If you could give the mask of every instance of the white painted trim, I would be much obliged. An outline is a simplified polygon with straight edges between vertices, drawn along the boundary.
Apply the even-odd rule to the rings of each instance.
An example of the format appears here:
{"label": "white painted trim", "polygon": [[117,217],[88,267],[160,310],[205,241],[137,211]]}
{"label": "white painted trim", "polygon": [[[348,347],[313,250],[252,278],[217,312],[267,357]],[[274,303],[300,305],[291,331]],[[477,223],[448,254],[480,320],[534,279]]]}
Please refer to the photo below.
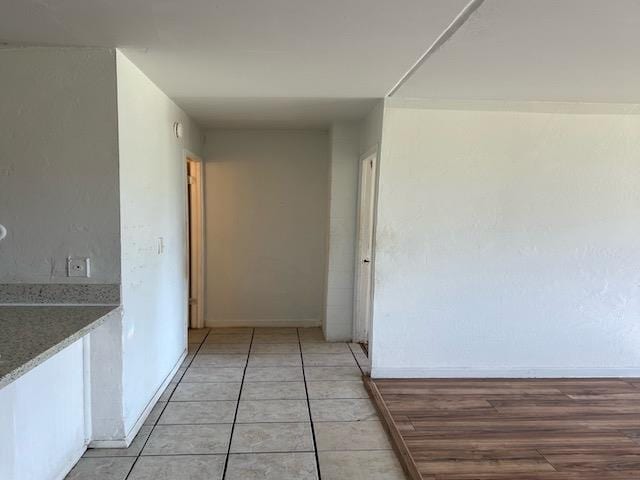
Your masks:
{"label": "white painted trim", "polygon": [[62,472],[54,477],[53,480],[64,480],[68,474],[82,457],[88,447],[84,446],[76,452],[71,458],[72,458],[67,464],[62,471]]}
{"label": "white painted trim", "polygon": [[528,368],[524,367],[486,368],[438,368],[372,367],[371,378],[579,378],[640,377],[640,367],[604,367],[600,368],[588,367],[536,367]]}
{"label": "white painted trim", "polygon": [[208,319],[205,323],[205,327],[299,327],[304,328],[321,326],[321,321],[316,319],[301,319],[297,320],[277,319],[256,319],[244,320],[222,319]]}
{"label": "white painted trim", "polygon": [[143,411],[134,425],[126,435],[124,439],[112,440],[94,440],[89,444],[89,448],[128,448],[137,434],[160,397],[164,392],[182,364],[187,354],[187,349],[185,349],[167,377],[165,379]]}
{"label": "white painted trim", "polygon": [[[358,185],[356,211],[356,225],[353,293],[352,342],[368,341],[371,334],[373,313],[373,289],[375,262],[375,235],[377,192],[377,181],[379,158],[380,154],[377,143],[364,154],[360,156],[358,167]],[[372,176],[370,180],[370,205],[371,209],[370,228],[371,232],[370,271],[370,286],[367,310],[367,314],[363,317],[361,313],[360,285],[362,253],[362,234],[361,229],[362,225],[363,175],[363,165],[368,160],[372,160]]]}
{"label": "white painted trim", "polygon": [[[205,269],[206,248],[205,229],[205,222],[204,171],[205,165],[201,157],[185,149],[184,154],[185,167],[191,162],[197,164],[196,205],[191,205],[194,211],[195,223],[192,217],[188,202],[189,190],[186,168],[184,182],[186,186],[185,193],[186,227],[185,250],[189,291],[193,291],[193,276],[197,278],[194,297],[197,301],[195,309],[195,321],[191,321],[191,315],[192,307],[190,303],[190,297],[187,298],[187,309],[190,328],[203,328],[205,324],[205,309],[206,299],[205,295],[206,289],[205,284],[206,280]],[[195,260],[196,266],[195,273],[192,272],[192,264],[189,249],[190,240],[192,245],[196,245],[197,254],[200,261]],[[191,238],[193,231],[196,231],[196,238]]]}

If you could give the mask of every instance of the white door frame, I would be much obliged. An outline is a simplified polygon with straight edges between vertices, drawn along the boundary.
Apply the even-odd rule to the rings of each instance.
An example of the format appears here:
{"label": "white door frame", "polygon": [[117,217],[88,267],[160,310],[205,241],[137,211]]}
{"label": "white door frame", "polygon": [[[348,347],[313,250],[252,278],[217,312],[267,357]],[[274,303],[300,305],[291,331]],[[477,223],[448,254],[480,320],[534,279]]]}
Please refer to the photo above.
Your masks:
{"label": "white door frame", "polygon": [[378,158],[378,147],[376,146],[360,157],[356,233],[356,247],[354,285],[353,336],[353,342],[368,342],[369,338],[372,313],[373,291],[374,242],[375,207],[376,195],[376,178]]}
{"label": "white door frame", "polygon": [[[204,165],[200,157],[185,151],[185,178],[186,192],[185,199],[187,220],[186,239],[186,254],[187,276],[189,288],[188,301],[189,328],[201,328],[205,327],[204,314],[204,289],[205,281],[204,264],[205,252],[204,229]],[[192,176],[187,173],[189,168],[193,169]],[[189,200],[191,194],[192,203],[189,209]]]}

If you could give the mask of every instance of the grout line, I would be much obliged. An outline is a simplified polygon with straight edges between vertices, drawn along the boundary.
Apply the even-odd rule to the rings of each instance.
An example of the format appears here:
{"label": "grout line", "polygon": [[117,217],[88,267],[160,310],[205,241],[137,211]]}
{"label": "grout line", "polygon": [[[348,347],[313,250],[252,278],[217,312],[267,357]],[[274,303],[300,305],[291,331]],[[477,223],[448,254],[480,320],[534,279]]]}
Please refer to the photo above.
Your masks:
{"label": "grout line", "polygon": [[[354,352],[350,345],[348,345],[350,351],[353,357],[355,362],[363,377],[366,376],[366,375],[360,364],[357,359]],[[362,379],[361,380],[362,382]]]}
{"label": "grout line", "polygon": [[[160,414],[153,424],[151,430],[148,435],[135,458],[135,459],[125,478],[125,480],[129,479],[132,472],[139,459],[141,456],[157,425],[159,420],[167,407],[171,398],[177,387],[182,381],[183,374],[178,381],[174,390],[169,397],[169,398],[165,403],[164,407],[160,413]],[[208,336],[210,332],[210,329],[205,336],[199,344],[198,349],[194,353],[193,357],[189,363],[189,366],[203,345],[205,340]],[[188,347],[189,343],[197,343],[187,341],[187,356],[188,354]],[[189,327],[187,327],[187,331],[189,331]],[[133,441],[135,441],[135,436]]]}
{"label": "grout line", "polygon": [[310,406],[310,402],[304,365],[304,359],[302,351],[302,346],[299,329],[295,329],[298,337],[298,341],[300,352],[300,356],[302,364],[302,368],[303,378],[305,389],[306,399],[308,410],[310,424],[312,436],[313,446],[316,462],[318,480],[321,480],[320,464],[316,440],[315,428]]}
{"label": "grout line", "polygon": [[251,339],[249,345],[249,349],[246,355],[246,362],[243,371],[242,379],[241,379],[235,411],[229,439],[228,447],[223,470],[222,480],[226,478],[230,455],[230,452],[238,413],[240,401],[242,394],[243,387],[247,369],[249,364],[249,360],[254,337],[255,333],[255,329],[251,329]]}

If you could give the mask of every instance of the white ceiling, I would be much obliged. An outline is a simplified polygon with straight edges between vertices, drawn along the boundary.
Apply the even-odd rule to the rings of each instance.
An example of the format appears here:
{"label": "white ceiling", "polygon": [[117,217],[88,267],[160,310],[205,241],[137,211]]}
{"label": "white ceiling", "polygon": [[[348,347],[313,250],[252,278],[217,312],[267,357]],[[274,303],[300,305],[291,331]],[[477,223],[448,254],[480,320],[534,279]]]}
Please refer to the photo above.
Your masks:
{"label": "white ceiling", "polygon": [[423,64],[421,68],[402,86],[394,96],[423,98],[524,101],[595,102],[640,103],[640,0],[486,0],[453,36]]}
{"label": "white ceiling", "polygon": [[[468,4],[468,0],[6,0],[0,4],[0,41],[13,43],[120,47],[155,83],[204,126],[306,128],[327,126],[330,121],[361,118],[371,107],[371,99],[383,97]],[[577,101],[590,102],[640,102],[640,0],[485,0],[466,22],[401,86],[394,96],[441,99]]]}
{"label": "white ceiling", "polygon": [[[265,124],[300,127],[328,123],[333,117],[346,118],[362,116],[370,105],[363,99],[383,97],[466,4],[468,0],[96,0],[7,0],[0,7],[0,40],[14,43],[111,46],[118,47],[166,93],[204,125],[217,126],[229,120],[235,126],[259,126]],[[252,117],[250,103],[256,99],[258,112]]]}

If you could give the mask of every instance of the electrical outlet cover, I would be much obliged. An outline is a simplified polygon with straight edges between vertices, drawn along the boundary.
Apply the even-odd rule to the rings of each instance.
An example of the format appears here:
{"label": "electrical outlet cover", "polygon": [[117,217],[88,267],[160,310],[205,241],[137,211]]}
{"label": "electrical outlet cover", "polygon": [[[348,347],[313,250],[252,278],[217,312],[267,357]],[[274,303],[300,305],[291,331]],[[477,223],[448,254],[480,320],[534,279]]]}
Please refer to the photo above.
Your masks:
{"label": "electrical outlet cover", "polygon": [[90,277],[90,259],[87,257],[68,257],[67,262],[67,273],[68,277]]}

